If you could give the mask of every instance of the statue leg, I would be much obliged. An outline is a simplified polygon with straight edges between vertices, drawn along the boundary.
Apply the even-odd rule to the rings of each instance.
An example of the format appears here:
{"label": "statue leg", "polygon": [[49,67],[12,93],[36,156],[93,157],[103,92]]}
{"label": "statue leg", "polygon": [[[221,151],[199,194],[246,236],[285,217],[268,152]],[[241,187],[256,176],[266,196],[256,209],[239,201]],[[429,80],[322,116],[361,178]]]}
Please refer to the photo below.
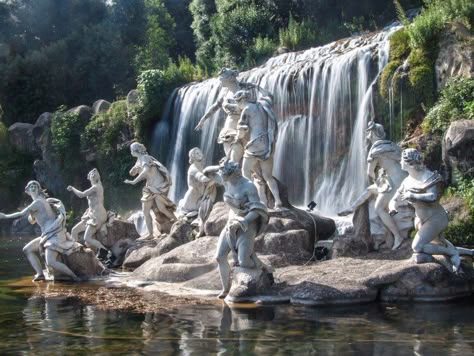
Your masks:
{"label": "statue leg", "polygon": [[218,242],[217,247],[216,259],[218,263],[219,272],[223,289],[218,296],[218,298],[222,299],[226,297],[229,291],[231,286],[230,279],[230,266],[227,259],[228,253],[230,252],[230,248],[227,241],[226,236],[227,231],[225,227],[221,232],[219,238]]}
{"label": "statue leg", "polygon": [[38,254],[39,256],[40,243],[41,237],[37,237],[31,241],[23,247],[23,252],[26,256],[29,262],[35,271],[36,273],[33,280],[34,281],[44,280],[43,268],[42,268]]}
{"label": "statue leg", "polygon": [[71,232],[71,236],[74,241],[78,241],[79,235],[79,233],[83,232],[86,230],[86,226],[85,222],[81,220],[81,221],[72,228]]}
{"label": "statue leg", "polygon": [[394,242],[392,250],[396,250],[403,242],[403,238],[400,233],[398,228],[393,218],[389,215],[388,211],[388,204],[391,198],[392,194],[378,194],[375,204],[375,210],[377,214],[380,218],[384,224],[393,235],[394,237]]}
{"label": "statue leg", "polygon": [[96,227],[88,224],[84,235],[84,240],[87,247],[91,248],[97,252],[101,249],[107,250],[107,248],[103,246],[103,244],[99,241],[94,238],[97,232],[97,228]]}
{"label": "statue leg", "polygon": [[273,170],[273,157],[271,157],[264,161],[260,161],[260,164],[263,178],[266,182],[275,200],[275,204],[274,208],[277,210],[282,208],[282,203],[280,197],[278,186],[277,182],[273,176],[272,172]]}
{"label": "statue leg", "polygon": [[156,197],[155,200],[156,205],[160,213],[164,214],[170,221],[176,220],[176,218],[174,214],[170,211],[167,208],[163,202],[159,197]]}
{"label": "statue leg", "polygon": [[449,242],[447,240],[443,241],[445,245],[440,245],[431,242],[438,237],[447,226],[448,222],[447,214],[437,214],[423,224],[419,224],[419,228],[412,244],[412,248],[415,253],[421,252],[432,255],[445,255],[450,256],[451,261],[453,264],[453,268],[456,272],[460,265],[460,258],[458,250]]}
{"label": "statue leg", "polygon": [[246,232],[241,232],[237,242],[239,266],[245,268],[253,268],[257,267],[253,258],[251,257],[254,252],[254,247],[255,237],[257,230],[256,223],[251,223],[248,228]]}
{"label": "statue leg", "polygon": [[153,238],[153,220],[151,214],[151,209],[153,204],[153,200],[149,201],[146,201],[142,202],[142,209],[147,229],[148,233],[145,238]]}
{"label": "statue leg", "polygon": [[242,174],[243,176],[251,181],[253,181],[252,173],[255,169],[255,166],[257,161],[255,158],[251,157],[245,157],[243,158],[242,167]]}
{"label": "statue leg", "polygon": [[230,159],[231,160],[240,164],[244,153],[244,149],[242,144],[239,140],[238,142],[231,144],[230,149],[229,155],[226,154]]}
{"label": "statue leg", "polygon": [[59,253],[56,251],[52,250],[48,247],[45,252],[45,257],[47,266],[52,268],[54,270],[62,273],[63,274],[67,275],[73,279],[75,281],[79,281],[80,279],[76,276],[77,275],[68,268],[64,263],[60,262],[57,260]]}

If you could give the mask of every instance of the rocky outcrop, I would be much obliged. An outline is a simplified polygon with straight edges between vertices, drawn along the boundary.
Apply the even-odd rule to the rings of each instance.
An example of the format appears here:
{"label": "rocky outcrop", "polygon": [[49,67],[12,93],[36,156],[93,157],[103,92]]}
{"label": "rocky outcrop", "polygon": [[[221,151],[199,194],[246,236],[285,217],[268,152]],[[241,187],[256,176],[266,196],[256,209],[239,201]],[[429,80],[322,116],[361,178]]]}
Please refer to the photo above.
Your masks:
{"label": "rocky outcrop", "polygon": [[[87,280],[96,279],[100,277],[108,271],[105,268],[97,258],[92,250],[80,245],[69,255],[64,254],[60,254],[59,260],[64,263],[82,280]],[[67,276],[62,275],[55,272],[54,277],[55,280],[68,280],[71,279]]]}
{"label": "rocky outcrop", "polygon": [[[453,170],[457,170],[464,174],[474,174],[474,120],[460,120],[452,122],[446,132],[443,139],[443,160],[445,164],[449,169],[447,170],[452,174]],[[449,178],[453,179],[455,177],[452,176]]]}
{"label": "rocky outcrop", "polygon": [[474,73],[474,55],[472,50],[474,43],[474,38],[468,29],[462,24],[462,23],[456,22],[458,23],[449,24],[447,29],[442,34],[439,43],[439,53],[435,63],[435,67],[438,90],[441,90],[444,86],[449,78],[453,76],[459,76],[472,77]]}
{"label": "rocky outcrop", "polygon": [[8,135],[10,144],[17,150],[20,152],[31,155],[37,155],[38,153],[33,134],[33,125],[28,123],[17,122],[8,128]]}
{"label": "rocky outcrop", "polygon": [[95,101],[92,106],[92,113],[95,114],[102,112],[107,112],[111,105],[111,103],[105,100],[101,99],[96,101]]}

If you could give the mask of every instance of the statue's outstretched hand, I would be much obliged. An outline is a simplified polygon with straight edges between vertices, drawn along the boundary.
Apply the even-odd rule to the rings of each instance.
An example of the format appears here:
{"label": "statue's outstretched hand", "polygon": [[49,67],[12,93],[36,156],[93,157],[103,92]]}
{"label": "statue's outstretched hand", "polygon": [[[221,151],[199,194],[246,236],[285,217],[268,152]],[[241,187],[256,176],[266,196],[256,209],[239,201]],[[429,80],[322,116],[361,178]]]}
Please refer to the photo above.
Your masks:
{"label": "statue's outstretched hand", "polygon": [[127,179],[123,181],[125,182],[124,183],[128,184],[132,184],[133,186],[133,181]]}
{"label": "statue's outstretched hand", "polygon": [[66,189],[68,190],[66,191],[72,191],[73,189],[73,187],[72,186],[68,186]]}
{"label": "statue's outstretched hand", "polygon": [[6,219],[6,215],[4,213],[0,213],[0,220],[5,219]]}

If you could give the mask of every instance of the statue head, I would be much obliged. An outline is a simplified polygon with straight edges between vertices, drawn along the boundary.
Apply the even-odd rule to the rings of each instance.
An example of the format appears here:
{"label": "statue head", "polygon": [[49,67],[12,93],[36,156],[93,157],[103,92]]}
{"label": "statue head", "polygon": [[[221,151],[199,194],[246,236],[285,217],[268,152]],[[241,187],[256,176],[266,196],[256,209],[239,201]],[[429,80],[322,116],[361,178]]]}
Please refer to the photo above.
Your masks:
{"label": "statue head", "polygon": [[418,150],[413,148],[409,148],[402,151],[401,162],[401,168],[406,171],[408,167],[412,167],[417,170],[423,170],[424,167],[423,160],[422,156]]}
{"label": "statue head", "polygon": [[32,180],[28,182],[25,188],[25,193],[31,196],[32,197],[36,194],[44,198],[48,197],[47,196],[46,190],[43,190],[39,182],[34,180]]}
{"label": "statue head", "polygon": [[99,173],[97,169],[95,168],[88,173],[87,178],[91,183],[97,183],[101,181],[101,178]]}
{"label": "statue head", "polygon": [[252,98],[252,94],[250,91],[246,90],[240,90],[236,92],[233,98],[237,105],[242,108],[243,107],[248,103],[251,102],[253,102]]}
{"label": "statue head", "polygon": [[370,121],[366,130],[367,134],[367,139],[368,139],[372,142],[373,142],[384,139],[385,138],[385,134],[384,127],[380,124],[375,123],[374,121]]}
{"label": "statue head", "polygon": [[204,159],[202,151],[197,147],[193,147],[189,152],[189,163],[191,164],[196,161],[200,162],[201,161]]}
{"label": "statue head", "polygon": [[136,142],[135,142],[130,145],[131,154],[132,156],[136,157],[140,155],[147,154],[147,151],[144,145],[140,143]]}
{"label": "statue head", "polygon": [[236,80],[238,75],[239,75],[239,72],[240,71],[229,68],[223,67],[219,73],[219,79],[221,82],[226,81],[234,81]]}
{"label": "statue head", "polygon": [[228,180],[231,177],[237,175],[241,175],[240,165],[237,162],[227,159],[220,165],[220,169],[219,170],[220,174],[224,180]]}

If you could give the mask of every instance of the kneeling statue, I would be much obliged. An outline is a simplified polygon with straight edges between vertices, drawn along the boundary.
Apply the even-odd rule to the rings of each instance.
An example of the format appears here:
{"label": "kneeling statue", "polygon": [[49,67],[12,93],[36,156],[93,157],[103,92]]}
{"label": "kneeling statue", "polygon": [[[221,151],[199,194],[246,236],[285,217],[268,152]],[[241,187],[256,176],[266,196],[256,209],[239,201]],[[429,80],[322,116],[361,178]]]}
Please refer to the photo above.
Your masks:
{"label": "kneeling statue", "polygon": [[45,278],[39,257],[44,253],[47,268],[68,276],[75,281],[80,280],[70,268],[58,260],[59,254],[66,253],[72,249],[75,245],[74,241],[69,235],[66,230],[66,212],[63,203],[59,200],[47,197],[45,192],[37,181],[30,181],[25,188],[25,192],[32,198],[33,202],[22,211],[10,214],[6,214],[0,213],[0,219],[13,219],[27,216],[30,223],[38,223],[41,229],[42,234],[28,243],[23,249],[25,255],[36,272],[33,281],[38,281],[46,279]]}
{"label": "kneeling statue", "polygon": [[269,218],[267,212],[266,206],[260,201],[257,189],[251,181],[241,175],[241,170],[239,164],[233,161],[227,160],[220,166],[210,166],[204,169],[204,174],[218,183],[224,186],[224,202],[230,209],[227,224],[220,234],[217,249],[216,257],[223,289],[217,297],[222,299],[226,297],[230,290],[231,284],[230,275],[231,271],[227,258],[229,252],[232,252],[234,266],[252,269],[267,269],[255,254],[254,247],[255,238],[261,233],[268,223]]}

